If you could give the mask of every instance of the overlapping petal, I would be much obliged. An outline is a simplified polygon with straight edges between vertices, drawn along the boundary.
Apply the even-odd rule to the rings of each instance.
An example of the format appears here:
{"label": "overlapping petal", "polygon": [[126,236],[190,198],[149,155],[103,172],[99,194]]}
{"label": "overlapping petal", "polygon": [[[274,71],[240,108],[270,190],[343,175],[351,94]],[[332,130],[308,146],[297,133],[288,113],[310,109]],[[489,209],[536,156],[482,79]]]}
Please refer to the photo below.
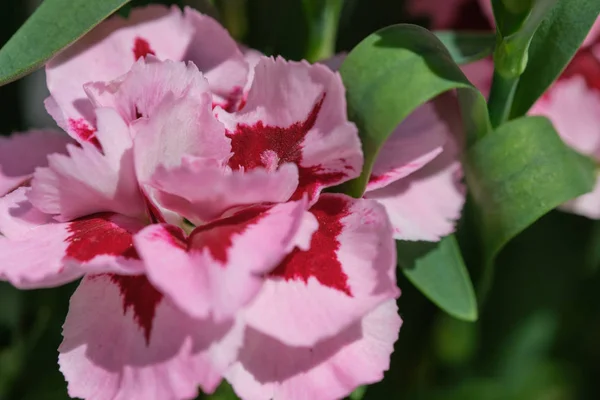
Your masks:
{"label": "overlapping petal", "polygon": [[68,390],[70,396],[101,400],[125,399],[130,400],[171,400],[192,399],[196,397],[198,385],[208,394],[216,388],[226,367],[235,357],[242,338],[240,328],[235,329],[234,322],[215,323],[211,320],[194,320],[178,309],[151,286],[144,276],[127,277],[105,274],[85,277],[73,296],[63,331],[64,340],[59,349],[59,360],[60,368],[69,383]]}
{"label": "overlapping petal", "polygon": [[385,207],[394,229],[394,238],[402,240],[438,241],[443,237],[454,232],[456,222],[460,217],[465,198],[465,189],[462,180],[462,170],[458,157],[457,145],[452,143],[453,138],[449,138],[442,154],[414,173],[383,188],[368,192],[365,197],[376,201]]}
{"label": "overlapping petal", "polygon": [[353,324],[337,335],[322,340],[312,346],[291,346],[252,328],[246,328],[243,346],[237,360],[227,372],[226,377],[241,398],[251,400],[314,400],[343,398],[351,393],[358,386],[379,381],[383,378],[383,374],[389,367],[389,361],[401,324],[395,303],[392,299],[369,313],[360,321]]}
{"label": "overlapping petal", "polygon": [[465,199],[465,189],[462,180],[463,175],[460,163],[460,154],[462,147],[462,126],[457,101],[453,94],[447,93],[420,107],[401,123],[391,137],[384,145],[376,162],[365,196],[378,202],[385,208],[392,224],[395,238],[401,240],[417,240],[436,241],[454,231],[456,222],[459,218]]}
{"label": "overlapping petal", "polygon": [[162,225],[154,225],[145,229],[135,239],[137,247],[146,262],[146,273],[155,286],[172,299],[181,308],[191,315],[197,317],[206,317],[209,313],[219,320],[231,318],[256,295],[263,283],[263,275],[275,268],[296,245],[304,246],[316,228],[316,221],[309,215],[305,215],[306,200],[269,207],[257,206],[242,210],[194,229],[188,238],[181,230]]}
{"label": "overlapping petal", "polygon": [[248,67],[235,42],[217,22],[188,8],[182,13],[176,5],[169,9],[158,5],[133,9],[127,19],[114,16],[98,26],[76,43],[49,62],[46,69],[48,86],[51,96],[47,102],[47,109],[61,127],[82,142],[92,140],[96,129],[96,123],[92,105],[82,88],[87,82],[108,82],[118,78],[129,70],[135,61],[147,55],[153,55],[162,60],[191,61],[210,78],[211,88],[219,99],[228,98],[233,93],[238,93],[246,82]]}
{"label": "overlapping petal", "polygon": [[48,155],[57,153],[66,154],[67,144],[72,142],[68,136],[58,132],[49,130],[35,130],[23,133],[16,133],[8,137],[0,137],[0,197],[32,178],[35,168],[40,167],[45,167],[48,163]]}
{"label": "overlapping petal", "polygon": [[274,59],[265,57],[256,65],[254,80],[244,107],[238,113],[230,113],[216,109],[217,117],[225,126],[231,140],[233,156],[229,160],[229,166],[233,169],[251,170],[260,166],[272,171],[285,163],[297,163],[299,170],[299,186],[294,197],[299,198],[306,192],[311,200],[315,200],[322,189],[336,185],[358,176],[362,167],[362,153],[356,127],[347,120],[343,85],[338,74],[321,65],[310,65],[305,62],[288,62],[280,58]]}
{"label": "overlapping petal", "polygon": [[200,101],[194,97],[166,98],[156,110],[152,118],[138,120],[134,128],[135,132],[135,166],[138,179],[143,184],[149,183],[159,167],[170,169],[181,165],[185,157],[193,157],[216,161],[214,165],[221,165],[229,158],[231,148],[230,141],[225,135],[225,128],[215,118],[212,112],[211,100],[209,92],[204,92],[200,97]]}
{"label": "overlapping petal", "polygon": [[284,164],[278,170],[270,172],[262,168],[255,169],[248,171],[232,171],[221,166],[207,163],[202,159],[191,160],[185,159],[180,167],[168,170],[159,166],[151,181],[152,187],[157,190],[157,198],[161,205],[183,216],[192,223],[197,225],[214,220],[227,211],[235,207],[267,203],[279,203],[287,201],[295,191],[298,185],[298,167],[294,164]]}
{"label": "overlapping petal", "polygon": [[211,98],[208,82],[193,63],[176,62],[169,60],[161,61],[151,55],[146,58],[138,60],[127,74],[109,82],[94,82],[85,84],[85,90],[95,107],[110,107],[118,111],[126,122],[131,123],[141,117],[152,117],[156,109],[166,98],[175,99],[183,97],[197,99],[199,104]]}
{"label": "overlapping petal", "polygon": [[372,200],[355,200],[343,195],[323,194],[310,210],[320,224],[313,236],[308,249],[296,249],[270,274],[261,291],[244,315],[246,323],[251,327],[288,345],[310,346],[324,338],[338,333],[386,300],[397,297],[399,292],[395,282],[395,247],[389,222],[383,208]]}
{"label": "overlapping petal", "polygon": [[142,216],[145,212],[144,202],[139,190],[133,164],[132,142],[128,126],[113,109],[96,109],[99,129],[97,135],[102,150],[89,143],[82,143],[80,148],[73,145],[68,146],[68,155],[54,154],[49,157],[49,167],[36,169],[32,183],[32,188],[29,198],[35,207],[48,214],[56,215],[59,220],[66,221],[99,212],[114,212],[134,217]]}
{"label": "overlapping petal", "polygon": [[442,152],[447,141],[451,140],[448,126],[435,110],[433,103],[426,103],[409,115],[395,130],[386,141],[380,151],[373,167],[367,189],[369,191],[384,187],[395,181],[405,177],[418,170],[435,158]]}
{"label": "overlapping petal", "polygon": [[20,288],[33,288],[57,286],[79,278],[87,273],[102,272],[114,272],[124,274],[140,273],[143,268],[133,244],[132,236],[143,226],[138,220],[115,214],[94,214],[81,219],[63,223],[53,222],[49,216],[35,209],[26,198],[28,189],[20,189],[0,200],[0,230],[9,240],[0,240],[0,277]]}

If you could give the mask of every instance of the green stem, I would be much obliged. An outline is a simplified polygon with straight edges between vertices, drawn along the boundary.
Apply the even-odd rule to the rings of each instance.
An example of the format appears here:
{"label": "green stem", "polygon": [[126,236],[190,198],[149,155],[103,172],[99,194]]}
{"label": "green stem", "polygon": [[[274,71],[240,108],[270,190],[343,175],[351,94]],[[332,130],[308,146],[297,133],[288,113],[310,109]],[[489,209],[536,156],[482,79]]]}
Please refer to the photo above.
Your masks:
{"label": "green stem", "polygon": [[246,9],[246,0],[216,0],[215,2],[220,13],[223,24],[227,29],[233,38],[241,42],[247,33],[248,25]]}
{"label": "green stem", "polygon": [[497,127],[508,120],[518,82],[520,77],[506,78],[499,74],[496,69],[494,73],[492,86],[488,103],[489,114],[491,123],[493,128]]}
{"label": "green stem", "polygon": [[335,54],[335,50],[340,16],[344,0],[304,0],[304,8],[308,19],[309,27],[308,45],[305,58],[310,62],[314,62],[331,57]]}

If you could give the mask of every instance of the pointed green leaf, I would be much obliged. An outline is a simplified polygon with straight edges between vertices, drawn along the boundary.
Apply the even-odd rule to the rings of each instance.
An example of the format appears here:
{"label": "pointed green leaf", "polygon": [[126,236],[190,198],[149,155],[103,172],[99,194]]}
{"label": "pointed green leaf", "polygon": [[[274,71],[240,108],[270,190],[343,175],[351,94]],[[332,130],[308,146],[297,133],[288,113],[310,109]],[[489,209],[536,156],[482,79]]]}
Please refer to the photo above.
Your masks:
{"label": "pointed green leaf", "polygon": [[511,112],[513,118],[524,115],[535,102],[561,73],[575,54],[600,13],[600,0],[559,0],[537,30],[529,47],[527,68],[522,75],[517,88]]}
{"label": "pointed green leaf", "polygon": [[562,203],[592,190],[596,180],[594,163],[565,145],[556,132],[550,121],[542,117],[525,117],[506,123],[480,141],[468,151],[465,157],[465,174],[475,205],[486,269],[480,290],[483,296],[490,285],[491,267],[496,256],[506,243],[542,216]]}
{"label": "pointed green leaf", "polygon": [[41,66],[58,52],[74,42],[130,0],[44,0],[32,15],[15,34],[0,50],[0,85],[8,83],[28,74]]}
{"label": "pointed green leaf", "polygon": [[415,242],[397,241],[398,262],[404,274],[411,282],[417,288],[436,305],[453,317],[467,321],[477,321],[478,312],[474,289],[460,252],[456,239],[451,235],[436,243],[426,242]]}
{"label": "pointed green leaf", "polygon": [[351,120],[357,124],[363,147],[365,162],[361,176],[343,186],[345,192],[355,197],[361,197],[363,193],[375,159],[380,148],[396,126],[416,108],[446,91],[457,89],[468,136],[467,140],[471,143],[491,130],[485,99],[470,83],[453,60],[448,51],[435,35],[423,28],[414,25],[398,24],[381,30],[369,36],[355,47],[349,54],[340,69],[347,92],[348,113]]}

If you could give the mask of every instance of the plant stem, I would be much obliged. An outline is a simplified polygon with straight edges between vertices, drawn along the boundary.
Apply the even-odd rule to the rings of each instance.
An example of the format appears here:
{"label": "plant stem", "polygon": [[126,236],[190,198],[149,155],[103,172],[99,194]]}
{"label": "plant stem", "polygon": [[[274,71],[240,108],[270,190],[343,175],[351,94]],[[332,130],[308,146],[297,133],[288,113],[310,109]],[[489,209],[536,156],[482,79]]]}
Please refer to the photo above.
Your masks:
{"label": "plant stem", "polygon": [[304,0],[304,6],[306,15],[308,19],[309,28],[308,45],[305,58],[310,62],[314,62],[328,58],[334,55],[337,37],[340,16],[344,0]]}
{"label": "plant stem", "polygon": [[493,128],[497,127],[508,120],[510,113],[517,85],[520,77],[506,78],[499,74],[496,69],[494,73],[492,86],[488,103],[489,114],[491,123]]}
{"label": "plant stem", "polygon": [[220,13],[223,23],[233,38],[241,42],[247,33],[248,23],[246,13],[246,0],[217,0],[215,2]]}

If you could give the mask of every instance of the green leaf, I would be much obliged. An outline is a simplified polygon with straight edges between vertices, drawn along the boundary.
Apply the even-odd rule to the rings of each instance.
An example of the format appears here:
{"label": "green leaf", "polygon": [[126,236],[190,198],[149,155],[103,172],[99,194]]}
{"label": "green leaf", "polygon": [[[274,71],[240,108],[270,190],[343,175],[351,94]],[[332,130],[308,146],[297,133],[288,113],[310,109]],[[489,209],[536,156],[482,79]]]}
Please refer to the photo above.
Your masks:
{"label": "green leaf", "polygon": [[455,63],[459,65],[467,64],[484,58],[492,54],[497,39],[493,33],[467,32],[443,31],[435,31],[434,33],[438,39],[442,42],[447,49]]}
{"label": "green leaf", "polygon": [[223,381],[214,393],[210,395],[205,395],[201,396],[202,399],[213,400],[239,400],[233,389],[229,383],[225,381]]}
{"label": "green leaf", "polygon": [[527,68],[522,75],[516,90],[516,94],[511,112],[513,118],[524,115],[535,102],[560,74],[572,58],[583,41],[600,12],[600,1],[594,0],[559,0],[537,31],[529,48]]}
{"label": "green leaf", "polygon": [[348,113],[351,120],[357,124],[362,142],[365,159],[364,167],[360,177],[344,185],[343,190],[354,197],[361,197],[363,193],[375,159],[380,148],[396,126],[416,108],[446,91],[457,89],[467,132],[467,140],[471,143],[491,130],[485,99],[469,82],[451,57],[448,51],[435,35],[423,28],[414,25],[398,24],[381,30],[369,36],[354,48],[341,66],[340,70],[347,92]]}
{"label": "green leaf", "polygon": [[460,250],[453,235],[443,238],[439,243],[425,242],[413,242],[397,241],[398,262],[404,274],[411,282],[417,288],[436,305],[453,317],[467,321],[476,321],[478,316],[477,306],[474,289],[461,255]]}
{"label": "green leaf", "polygon": [[366,386],[360,386],[351,393],[349,397],[350,400],[362,400],[364,397],[366,393],[368,387]]}
{"label": "green leaf", "polygon": [[480,141],[467,152],[464,162],[466,179],[475,205],[475,213],[480,228],[485,270],[480,289],[481,296],[485,296],[490,284],[491,274],[491,267],[496,256],[506,243],[542,216],[562,203],[592,190],[595,182],[595,165],[591,160],[577,153],[564,144],[549,121],[542,117],[524,117],[506,123]]}
{"label": "green leaf", "polygon": [[[516,28],[514,32],[507,32],[498,25],[499,42],[494,55],[495,68],[504,78],[515,78],[521,75],[527,66],[528,58],[528,51],[531,41],[540,25],[558,1],[559,0],[535,0],[532,6],[522,7],[517,8],[517,15],[513,16],[508,7],[504,6],[500,7],[495,6],[496,15],[502,15],[505,22],[517,22],[511,25],[511,31]],[[515,0],[504,0],[504,3],[510,3]],[[522,20],[523,11],[526,18]]]}
{"label": "green leaf", "polygon": [[34,13],[15,34],[0,50],[0,85],[6,84],[19,78],[37,69],[58,52],[74,42],[130,0],[44,0]]}

